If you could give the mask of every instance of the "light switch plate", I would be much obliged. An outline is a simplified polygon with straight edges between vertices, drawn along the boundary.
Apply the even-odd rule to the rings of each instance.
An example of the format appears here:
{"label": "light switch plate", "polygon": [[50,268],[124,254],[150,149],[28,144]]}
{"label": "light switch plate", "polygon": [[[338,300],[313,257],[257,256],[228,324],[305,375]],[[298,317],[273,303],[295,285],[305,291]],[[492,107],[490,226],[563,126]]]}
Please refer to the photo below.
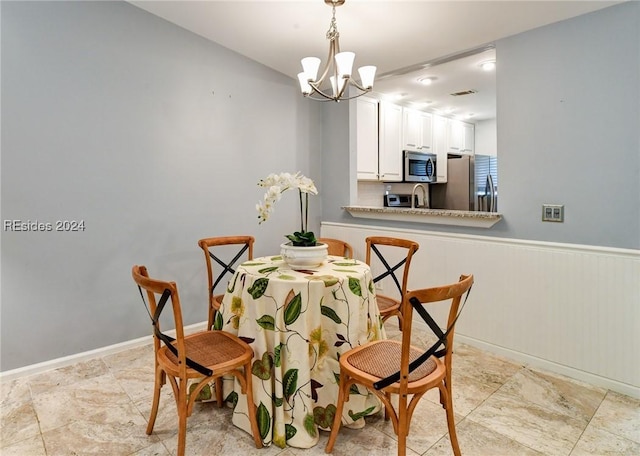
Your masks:
{"label": "light switch plate", "polygon": [[564,205],[544,204],[542,206],[542,221],[557,222],[564,222]]}

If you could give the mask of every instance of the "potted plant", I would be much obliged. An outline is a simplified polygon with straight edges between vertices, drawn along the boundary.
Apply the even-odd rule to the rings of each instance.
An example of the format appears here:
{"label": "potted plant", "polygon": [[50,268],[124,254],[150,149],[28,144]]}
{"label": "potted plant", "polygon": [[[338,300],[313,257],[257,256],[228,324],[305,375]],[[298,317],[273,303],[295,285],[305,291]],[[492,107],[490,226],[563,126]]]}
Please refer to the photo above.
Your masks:
{"label": "potted plant", "polygon": [[317,196],[318,192],[313,181],[298,172],[294,174],[286,173],[271,174],[258,182],[258,186],[268,188],[262,201],[256,205],[260,224],[266,221],[274,210],[275,204],[287,190],[294,189],[298,190],[300,205],[300,230],[285,236],[290,242],[281,245],[281,253],[285,262],[293,268],[315,267],[321,264],[326,257],[328,248],[325,244],[317,242],[315,235],[312,231],[308,231],[309,193]]}

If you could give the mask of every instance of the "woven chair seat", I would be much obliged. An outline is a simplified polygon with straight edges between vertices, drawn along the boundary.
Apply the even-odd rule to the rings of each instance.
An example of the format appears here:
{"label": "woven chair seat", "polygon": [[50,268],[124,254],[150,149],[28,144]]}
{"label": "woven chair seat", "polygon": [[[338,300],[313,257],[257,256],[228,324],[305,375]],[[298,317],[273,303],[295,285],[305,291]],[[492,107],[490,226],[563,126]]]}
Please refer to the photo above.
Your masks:
{"label": "woven chair seat", "polygon": [[[401,354],[402,346],[400,341],[385,340],[378,343],[373,344],[349,356],[347,362],[354,367],[361,371],[380,378],[385,378],[399,371],[401,362]],[[414,382],[426,377],[436,370],[437,365],[433,357],[431,357],[409,374],[409,381]],[[419,357],[424,351],[411,346],[409,360],[410,363]]]}
{"label": "woven chair seat", "polygon": [[[246,353],[246,349],[234,340],[217,331],[209,331],[198,333],[185,337],[186,356],[201,365],[210,367],[220,363],[226,362],[230,359],[242,357]],[[177,364],[177,357],[165,347],[167,359],[176,364]]]}
{"label": "woven chair seat", "polygon": [[392,298],[382,295],[377,295],[376,300],[378,307],[380,311],[383,315],[390,310],[397,309],[400,307],[400,303],[396,300]]}

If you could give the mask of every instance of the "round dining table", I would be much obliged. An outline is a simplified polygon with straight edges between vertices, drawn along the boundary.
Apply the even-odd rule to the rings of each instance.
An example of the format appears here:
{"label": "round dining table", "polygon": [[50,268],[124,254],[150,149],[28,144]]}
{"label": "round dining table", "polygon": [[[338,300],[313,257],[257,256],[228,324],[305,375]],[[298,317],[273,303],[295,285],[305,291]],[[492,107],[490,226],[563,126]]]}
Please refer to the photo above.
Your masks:
{"label": "round dining table", "polygon": [[[371,271],[367,264],[357,260],[331,256],[320,266],[306,270],[292,270],[279,255],[253,259],[240,265],[229,282],[214,327],[237,335],[252,347],[255,355],[252,364],[253,392],[259,430],[265,445],[288,446],[308,449],[318,442],[320,428],[328,431],[335,415],[339,381],[339,355],[361,344],[386,337],[377,305]],[[344,425],[356,428],[364,426],[364,416],[376,413],[383,407],[378,398],[364,388],[353,386],[342,417]],[[239,383],[232,377],[224,380],[224,399],[234,405],[233,424],[251,433],[247,412],[246,396],[242,394]]]}

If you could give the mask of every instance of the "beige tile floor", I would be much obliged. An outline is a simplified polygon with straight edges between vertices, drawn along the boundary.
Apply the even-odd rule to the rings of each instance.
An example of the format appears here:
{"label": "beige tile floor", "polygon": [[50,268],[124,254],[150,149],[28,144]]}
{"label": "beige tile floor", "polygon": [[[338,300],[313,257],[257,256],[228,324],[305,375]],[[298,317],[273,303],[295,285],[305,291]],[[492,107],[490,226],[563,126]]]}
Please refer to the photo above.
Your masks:
{"label": "beige tile floor", "polygon": [[[464,344],[455,347],[453,385],[458,437],[463,454],[488,456],[505,455],[640,455],[640,401],[620,394],[516,363]],[[146,436],[145,429],[151,402],[153,373],[152,348],[148,345],[1,384],[1,410],[0,455],[5,456],[78,455],[173,455],[176,450],[177,415],[169,386],[164,388],[159,415],[152,436]],[[209,403],[197,405],[188,422],[187,455],[253,455],[276,456],[323,455],[328,434],[323,432],[317,447],[306,449],[268,447],[258,450],[253,446],[250,436],[231,424],[231,410]],[[437,391],[431,391],[419,404],[414,415],[408,440],[409,455],[452,455],[443,408],[439,407]],[[365,428],[358,430],[341,428],[333,455],[395,455],[398,448],[391,423],[377,415],[368,418]],[[399,333],[387,325],[389,337],[399,338]],[[415,333],[424,345],[428,342],[425,334]]]}

